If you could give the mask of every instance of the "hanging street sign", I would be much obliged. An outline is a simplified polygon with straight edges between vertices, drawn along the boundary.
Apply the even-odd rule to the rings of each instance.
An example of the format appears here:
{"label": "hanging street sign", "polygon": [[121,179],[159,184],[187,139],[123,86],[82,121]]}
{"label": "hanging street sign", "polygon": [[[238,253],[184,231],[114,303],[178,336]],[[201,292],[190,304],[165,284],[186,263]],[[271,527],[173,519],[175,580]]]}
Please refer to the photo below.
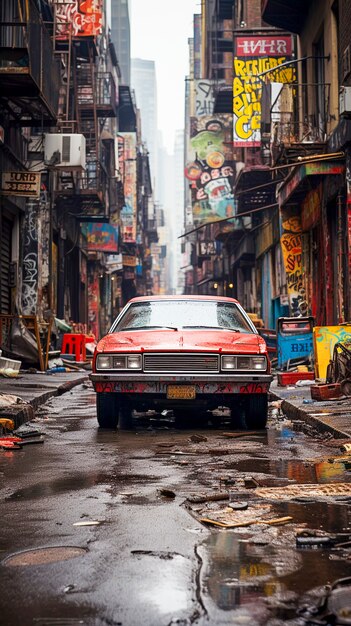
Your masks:
{"label": "hanging street sign", "polygon": [[16,171],[12,172],[3,172],[2,174],[1,195],[7,195],[22,196],[35,198],[39,198],[40,194],[41,174],[37,172],[25,172]]}

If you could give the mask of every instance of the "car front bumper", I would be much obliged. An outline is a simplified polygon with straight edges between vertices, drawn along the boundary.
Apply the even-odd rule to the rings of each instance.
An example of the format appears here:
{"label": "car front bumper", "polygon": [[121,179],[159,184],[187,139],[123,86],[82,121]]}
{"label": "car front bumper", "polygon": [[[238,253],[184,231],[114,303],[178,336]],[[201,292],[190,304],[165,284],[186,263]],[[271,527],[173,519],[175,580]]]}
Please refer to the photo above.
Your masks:
{"label": "car front bumper", "polygon": [[90,379],[96,392],[101,393],[111,392],[116,393],[134,393],[167,394],[167,388],[171,385],[190,385],[194,386],[196,395],[205,394],[237,394],[268,393],[273,376],[269,374],[247,375],[234,375],[230,376],[224,375],[207,376],[203,375],[179,375],[175,376],[167,375],[143,374],[136,374],[134,371],[133,374],[94,373],[90,374]]}

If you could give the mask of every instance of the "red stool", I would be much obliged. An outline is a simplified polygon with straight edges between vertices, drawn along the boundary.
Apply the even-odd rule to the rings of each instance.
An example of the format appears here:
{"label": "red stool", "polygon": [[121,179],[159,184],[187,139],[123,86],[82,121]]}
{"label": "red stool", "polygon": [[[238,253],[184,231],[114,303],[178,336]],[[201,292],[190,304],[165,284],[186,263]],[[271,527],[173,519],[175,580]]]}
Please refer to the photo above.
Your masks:
{"label": "red stool", "polygon": [[86,361],[86,349],[85,345],[87,341],[86,334],[75,334],[65,333],[63,337],[62,347],[61,354],[74,354],[76,362]]}

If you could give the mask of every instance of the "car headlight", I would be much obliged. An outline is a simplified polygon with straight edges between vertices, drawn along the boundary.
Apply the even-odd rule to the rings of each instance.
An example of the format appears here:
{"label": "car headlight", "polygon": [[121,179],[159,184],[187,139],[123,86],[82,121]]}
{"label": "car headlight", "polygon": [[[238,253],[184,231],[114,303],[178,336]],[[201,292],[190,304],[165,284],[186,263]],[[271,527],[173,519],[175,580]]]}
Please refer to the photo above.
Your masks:
{"label": "car headlight", "polygon": [[222,370],[251,371],[267,371],[267,360],[265,356],[232,356],[226,355],[222,356],[221,365]]}
{"label": "car headlight", "polygon": [[135,355],[98,355],[96,362],[96,370],[126,370],[130,369],[135,370],[142,370],[142,355],[137,354]]}
{"label": "car headlight", "polygon": [[129,355],[127,358],[127,365],[128,369],[141,369],[142,365],[142,359],[141,355]]}
{"label": "car headlight", "polygon": [[250,361],[252,362],[252,369],[261,371],[265,371],[267,368],[267,362],[266,357],[259,356],[257,357],[250,357]]}
{"label": "car headlight", "polygon": [[96,364],[96,368],[99,369],[103,369],[107,370],[112,368],[112,356],[108,355],[109,356],[103,355],[98,355],[97,357]]}
{"label": "car headlight", "polygon": [[232,356],[222,356],[222,369],[229,370],[237,369],[236,368],[236,357]]}

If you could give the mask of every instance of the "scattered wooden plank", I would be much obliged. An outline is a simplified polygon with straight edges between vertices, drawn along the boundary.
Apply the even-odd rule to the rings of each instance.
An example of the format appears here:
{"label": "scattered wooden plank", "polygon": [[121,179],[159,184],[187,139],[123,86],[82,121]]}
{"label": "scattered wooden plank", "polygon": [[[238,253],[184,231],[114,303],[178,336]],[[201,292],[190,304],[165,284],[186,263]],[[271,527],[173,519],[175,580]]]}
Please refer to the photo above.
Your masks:
{"label": "scattered wooden plank", "polygon": [[224,432],[223,431],[222,436],[229,438],[236,438],[248,436],[266,436],[266,432],[260,431],[241,431],[239,432]]}
{"label": "scattered wooden plank", "polygon": [[240,522],[230,523],[222,522],[208,518],[200,518],[200,522],[208,524],[225,528],[235,528],[244,527],[256,524],[275,525],[285,524],[290,522],[294,519],[288,515],[284,517],[271,519],[269,520],[249,520]]}

